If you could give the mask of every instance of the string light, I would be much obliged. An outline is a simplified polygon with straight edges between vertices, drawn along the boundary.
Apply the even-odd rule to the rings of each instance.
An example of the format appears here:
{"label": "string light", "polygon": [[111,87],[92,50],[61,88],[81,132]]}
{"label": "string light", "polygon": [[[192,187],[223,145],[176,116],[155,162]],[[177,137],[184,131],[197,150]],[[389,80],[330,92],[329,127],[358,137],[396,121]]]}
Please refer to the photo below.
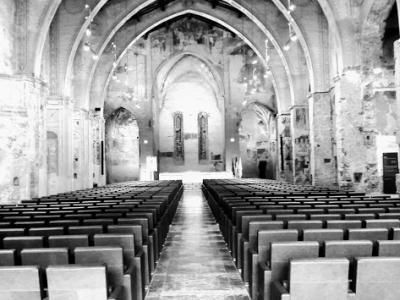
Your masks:
{"label": "string light", "polygon": [[283,47],[283,48],[285,51],[289,51],[290,49],[290,39]]}
{"label": "string light", "polygon": [[296,5],[292,3],[291,4],[291,0],[288,0],[288,8],[289,12],[293,12],[296,8]]}
{"label": "string light", "polygon": [[298,38],[296,34],[293,29],[292,25],[289,21],[288,25],[289,29],[289,37],[291,41],[295,42],[299,39]]}
{"label": "string light", "polygon": [[86,52],[89,52],[91,49],[90,44],[87,42],[85,42],[83,46],[83,50]]}

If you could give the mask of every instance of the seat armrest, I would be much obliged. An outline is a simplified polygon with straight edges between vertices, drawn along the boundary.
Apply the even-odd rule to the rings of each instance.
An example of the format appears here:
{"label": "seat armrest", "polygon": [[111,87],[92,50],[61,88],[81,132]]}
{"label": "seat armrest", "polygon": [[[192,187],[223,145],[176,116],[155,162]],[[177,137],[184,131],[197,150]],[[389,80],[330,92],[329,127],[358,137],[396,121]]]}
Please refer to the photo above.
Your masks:
{"label": "seat armrest", "polygon": [[107,300],[122,300],[123,291],[123,287],[121,286],[116,286],[109,296],[108,296]]}
{"label": "seat armrest", "polygon": [[271,290],[271,300],[290,300],[290,295],[288,290],[284,286],[282,283],[276,281],[272,283]]}

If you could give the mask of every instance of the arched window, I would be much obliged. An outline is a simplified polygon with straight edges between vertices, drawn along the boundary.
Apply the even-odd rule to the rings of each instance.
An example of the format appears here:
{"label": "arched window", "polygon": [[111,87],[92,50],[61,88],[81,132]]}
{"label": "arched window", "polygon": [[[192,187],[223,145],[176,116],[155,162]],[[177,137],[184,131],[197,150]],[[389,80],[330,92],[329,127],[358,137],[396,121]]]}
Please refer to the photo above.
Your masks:
{"label": "arched window", "polygon": [[198,136],[199,142],[198,141],[199,149],[198,151],[199,155],[199,161],[206,160],[208,159],[208,117],[207,113],[201,112],[198,116],[198,126],[199,132]]}
{"label": "arched window", "polygon": [[176,161],[184,161],[184,152],[183,121],[183,116],[182,112],[175,112],[174,115],[174,157]]}

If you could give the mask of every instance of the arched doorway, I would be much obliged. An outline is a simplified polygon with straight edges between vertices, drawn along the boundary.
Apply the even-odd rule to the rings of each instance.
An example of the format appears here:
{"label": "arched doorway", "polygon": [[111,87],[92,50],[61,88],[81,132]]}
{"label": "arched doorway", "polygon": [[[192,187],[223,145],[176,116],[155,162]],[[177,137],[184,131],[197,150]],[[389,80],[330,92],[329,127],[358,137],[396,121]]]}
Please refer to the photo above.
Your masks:
{"label": "arched doorway", "polygon": [[106,175],[107,183],[113,183],[130,181],[139,179],[140,172],[139,137],[139,129],[137,121],[133,114],[125,108],[119,108],[112,113],[106,120]]}

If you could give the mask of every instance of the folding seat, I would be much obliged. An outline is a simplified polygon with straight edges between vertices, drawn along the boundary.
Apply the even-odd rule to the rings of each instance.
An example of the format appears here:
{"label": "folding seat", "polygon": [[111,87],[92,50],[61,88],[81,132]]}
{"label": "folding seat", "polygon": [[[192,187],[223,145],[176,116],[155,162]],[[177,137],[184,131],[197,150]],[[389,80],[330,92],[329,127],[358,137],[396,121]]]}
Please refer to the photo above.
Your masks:
{"label": "folding seat", "polygon": [[37,267],[33,266],[2,266],[0,269],[0,300],[41,300],[42,298],[41,288],[39,278],[39,272]]}
{"label": "folding seat", "polygon": [[400,220],[396,219],[375,219],[373,220],[365,220],[364,223],[365,224],[365,228],[385,228],[387,229],[396,228],[400,227]]}
{"label": "folding seat", "polygon": [[365,213],[363,214],[345,214],[344,217],[345,220],[363,220],[372,219],[376,219],[376,214],[370,213]]}
{"label": "folding seat", "polygon": [[11,266],[15,265],[16,252],[15,249],[2,249],[4,250],[0,250],[0,266]]}
{"label": "folding seat", "polygon": [[270,258],[266,263],[260,263],[259,266],[259,299],[267,300],[271,300],[270,289],[273,281],[282,281],[288,279],[289,269],[289,264],[290,260],[298,258],[318,258],[319,254],[319,242],[307,242],[299,241],[297,242],[275,242],[271,243]]}
{"label": "folding seat", "polygon": [[64,247],[69,249],[70,251],[77,247],[88,247],[89,245],[89,235],[85,234],[75,235],[70,234],[72,235],[65,235],[49,236],[48,239],[48,243],[49,247],[64,248]]}
{"label": "folding seat", "polygon": [[106,269],[110,285],[114,288],[118,286],[123,286],[123,300],[132,300],[132,295],[136,295],[134,290],[135,284],[134,278],[135,276],[135,266],[132,264],[124,266],[123,251],[122,247],[102,246],[96,246],[94,247],[78,247],[74,249],[75,263],[81,265],[106,265]]}
{"label": "folding seat", "polygon": [[44,245],[44,237],[40,236],[18,236],[16,237],[5,237],[3,240],[3,247],[6,249],[16,249],[18,254],[22,249],[29,248],[42,248]]}
{"label": "folding seat", "polygon": [[370,240],[374,242],[378,240],[387,240],[389,236],[389,232],[388,229],[382,228],[362,228],[360,229],[348,229],[347,232],[347,239],[350,240]]}
{"label": "folding seat", "polygon": [[313,215],[310,215],[310,220],[320,220],[324,221],[333,220],[341,220],[342,218],[343,217],[339,214],[317,214]]}
{"label": "folding seat", "polygon": [[31,236],[43,236],[47,237],[51,235],[63,235],[64,233],[64,228],[62,227],[41,227],[37,228],[32,228],[28,229],[28,234]]}
{"label": "folding seat", "polygon": [[133,285],[134,294],[132,294],[132,299],[143,299],[145,294],[145,283],[144,272],[144,261],[135,255],[135,250],[134,239],[133,235],[129,234],[96,234],[94,237],[94,246],[118,246],[123,249],[123,253],[124,261],[129,265],[133,265],[135,274],[134,279],[134,287]]}
{"label": "folding seat", "polygon": [[390,257],[388,256],[400,257],[400,241],[398,240],[380,240],[382,241],[377,241],[377,251],[378,256],[383,256]]}
{"label": "folding seat", "polygon": [[237,211],[235,214],[235,224],[232,229],[233,234],[232,239],[233,239],[232,248],[232,257],[233,257],[237,267],[240,268],[241,264],[241,254],[240,243],[242,236],[242,220],[243,216],[251,216],[262,215],[264,211],[260,210],[246,210],[244,211]]}
{"label": "folding seat", "polygon": [[362,228],[362,221],[360,220],[329,220],[327,221],[326,222],[326,228],[329,229],[343,229],[358,228]]}
{"label": "folding seat", "polygon": [[343,240],[344,234],[343,230],[341,229],[305,229],[302,234],[304,242],[305,241],[317,241],[321,243],[321,242],[333,240]]}
{"label": "folding seat", "polygon": [[45,270],[48,266],[53,265],[66,265],[69,263],[68,252],[68,248],[34,248],[30,249],[23,249],[20,254],[21,258],[21,265],[34,265],[39,267],[39,273],[41,284],[45,289],[47,285],[45,278]]}
{"label": "folding seat", "polygon": [[381,219],[400,219],[400,212],[396,212],[398,213],[378,213],[378,218]]}
{"label": "folding seat", "polygon": [[[315,214],[324,214],[325,210],[320,208],[299,208],[301,209],[297,209],[297,213],[300,214],[312,215]],[[302,207],[304,207],[303,204]]]}
{"label": "folding seat", "polygon": [[370,214],[370,213],[375,215],[379,213],[385,213],[386,211],[386,209],[385,208],[373,207],[369,207],[367,208],[358,208],[357,211],[358,214]]}
{"label": "folding seat", "polygon": [[347,241],[329,241],[325,242],[324,247],[324,256],[328,258],[347,258],[350,262],[350,283],[352,288],[354,288],[353,283],[354,285],[355,278],[354,261],[356,257],[368,257],[373,255],[373,242],[368,240],[359,240],[351,241],[345,240]]}
{"label": "folding seat", "polygon": [[[291,299],[308,300],[348,300],[348,281],[349,263],[347,259],[316,258],[318,259],[295,259],[290,262],[289,282],[281,282],[275,281],[272,287],[271,292],[272,296],[271,300],[287,300]],[[365,300],[363,297],[359,299]]]}
{"label": "folding seat", "polygon": [[323,221],[319,220],[299,220],[301,221],[293,220],[289,220],[287,223],[287,228],[290,229],[296,229],[300,231],[300,230],[309,229],[319,229],[323,228]]}
{"label": "folding seat", "polygon": [[259,230],[258,233],[257,251],[253,251],[249,253],[250,267],[249,273],[250,287],[251,296],[254,300],[258,298],[258,267],[259,263],[265,263],[270,255],[271,243],[275,242],[298,241],[298,230],[284,229],[282,230]]}
{"label": "folding seat", "polygon": [[26,233],[26,229],[24,228],[0,228],[0,238],[16,236],[24,236]]}
{"label": "folding seat", "polygon": [[52,220],[48,222],[49,224],[49,226],[79,226],[81,222],[77,219],[62,219],[58,220]]}
{"label": "folding seat", "polygon": [[88,234],[90,238],[95,234],[102,233],[103,233],[103,226],[99,225],[85,225],[87,226],[81,225],[83,226],[69,226],[67,230],[68,234],[78,235],[81,234]]}
{"label": "folding seat", "polygon": [[122,286],[116,286],[108,295],[108,289],[105,266],[85,266],[69,265],[67,266],[51,266],[47,268],[46,272],[49,300],[68,300],[72,299],[77,300],[87,300],[91,299],[102,300],[118,300],[122,299]]}
{"label": "folding seat", "polygon": [[392,228],[391,233],[392,236],[391,237],[392,240],[400,240],[400,228]]}
{"label": "folding seat", "polygon": [[112,225],[114,224],[114,219],[110,218],[99,218],[97,219],[94,218],[90,219],[86,219],[82,221],[82,223],[84,226],[89,225],[99,225],[103,226]]}
{"label": "folding seat", "polygon": [[342,214],[340,215],[349,214],[354,214],[356,211],[356,209],[352,208],[330,208],[332,209],[327,209],[328,214]]}
{"label": "folding seat", "polygon": [[148,256],[149,249],[147,244],[143,244],[143,229],[141,225],[108,225],[107,228],[107,232],[113,234],[129,234],[133,235],[134,239],[135,251],[136,256],[140,258],[144,263],[145,283],[147,286],[150,282],[150,277],[151,275],[149,269],[149,254]]}
{"label": "folding seat", "polygon": [[370,257],[368,258],[358,258],[356,264],[356,274],[357,274],[355,291],[356,295],[356,299],[369,300],[375,300],[379,299],[386,300],[395,300],[400,299],[400,257]]}
{"label": "folding seat", "polygon": [[279,221],[280,220],[284,221],[295,220],[305,220],[307,219],[307,215],[303,214],[277,214],[279,215],[275,215],[275,220]]}
{"label": "folding seat", "polygon": [[17,227],[23,227],[27,228],[34,227],[42,227],[46,225],[46,222],[44,221],[33,220],[29,221],[22,221],[14,222],[14,226]]}

